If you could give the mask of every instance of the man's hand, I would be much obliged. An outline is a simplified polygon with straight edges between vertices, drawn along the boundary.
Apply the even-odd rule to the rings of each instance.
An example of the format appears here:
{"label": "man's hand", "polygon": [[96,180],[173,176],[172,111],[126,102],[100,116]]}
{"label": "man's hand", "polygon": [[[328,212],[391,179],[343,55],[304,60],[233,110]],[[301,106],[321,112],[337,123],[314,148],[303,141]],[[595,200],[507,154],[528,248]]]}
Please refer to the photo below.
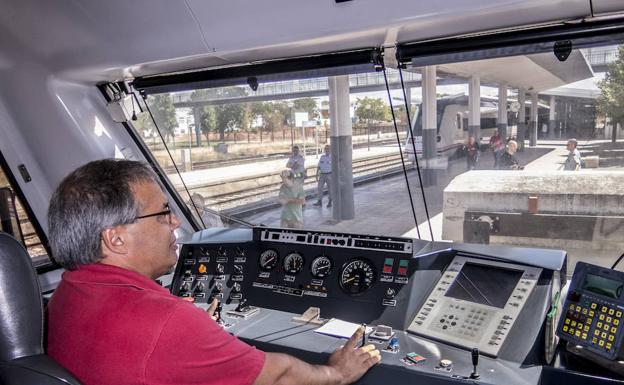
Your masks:
{"label": "man's hand", "polygon": [[341,384],[349,384],[355,382],[360,378],[373,366],[381,361],[380,351],[376,349],[374,345],[370,344],[363,347],[359,347],[359,343],[362,339],[365,329],[364,327],[360,327],[342,348],[337,349],[329,358],[328,365],[339,373],[341,380]]}
{"label": "man's hand", "polygon": [[219,303],[218,299],[216,298],[214,298],[209,307],[207,310],[207,312],[213,320],[217,321],[217,317],[214,315]]}

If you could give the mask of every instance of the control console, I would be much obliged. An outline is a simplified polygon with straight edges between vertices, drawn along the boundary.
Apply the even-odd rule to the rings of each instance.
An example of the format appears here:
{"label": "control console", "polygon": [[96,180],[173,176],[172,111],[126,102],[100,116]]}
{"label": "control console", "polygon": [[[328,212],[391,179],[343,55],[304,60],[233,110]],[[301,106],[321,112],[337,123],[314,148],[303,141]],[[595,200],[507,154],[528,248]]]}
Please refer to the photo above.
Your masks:
{"label": "control console", "polygon": [[344,340],[315,331],[326,319],[333,318],[358,324],[365,323],[373,329],[366,342],[376,344],[382,355],[382,361],[361,380],[368,384],[410,384],[415,382],[499,384],[521,385],[541,383],[540,341],[544,341],[544,321],[551,305],[554,277],[565,263],[565,253],[560,251],[436,243],[406,238],[258,227],[251,229],[209,229],[196,233],[182,245],[171,291],[205,309],[214,297],[220,299],[223,306],[220,324],[237,337],[266,351],[286,352],[312,362],[324,362],[330,353],[343,344]]}
{"label": "control console", "polygon": [[500,348],[504,343],[517,318],[535,287],[542,270],[539,268],[473,258],[457,255],[447,267],[407,330],[418,334],[467,348],[478,348],[482,353],[497,356]]}
{"label": "control console", "polygon": [[622,355],[623,326],[624,302],[624,273],[610,269],[582,262],[577,262],[565,302],[561,319],[558,328],[558,335],[565,340],[579,346],[599,357],[609,360],[614,360]]}

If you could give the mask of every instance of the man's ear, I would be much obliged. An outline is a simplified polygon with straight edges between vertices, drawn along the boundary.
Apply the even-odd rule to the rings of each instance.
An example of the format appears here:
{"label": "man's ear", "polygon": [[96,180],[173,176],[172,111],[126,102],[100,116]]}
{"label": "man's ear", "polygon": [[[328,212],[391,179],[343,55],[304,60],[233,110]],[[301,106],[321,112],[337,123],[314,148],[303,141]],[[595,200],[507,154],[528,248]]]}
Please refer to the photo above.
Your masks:
{"label": "man's ear", "polygon": [[125,233],[120,225],[115,227],[106,229],[101,232],[102,249],[104,255],[109,254],[127,254],[127,246],[125,240]]}

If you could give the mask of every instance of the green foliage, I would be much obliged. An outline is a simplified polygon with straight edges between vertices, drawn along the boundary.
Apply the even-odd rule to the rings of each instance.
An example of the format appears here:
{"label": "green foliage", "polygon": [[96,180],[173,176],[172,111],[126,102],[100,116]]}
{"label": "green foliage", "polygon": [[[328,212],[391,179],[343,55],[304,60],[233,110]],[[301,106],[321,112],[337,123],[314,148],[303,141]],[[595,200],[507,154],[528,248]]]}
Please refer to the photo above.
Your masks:
{"label": "green foliage", "polygon": [[293,107],[295,111],[308,112],[308,119],[318,119],[320,115],[319,116],[319,112],[316,101],[312,97],[297,99],[293,101]]}
{"label": "green foliage", "polygon": [[264,127],[272,132],[277,128],[278,128],[285,124],[288,114],[288,107],[286,103],[280,102],[276,102],[274,103],[263,103],[264,107],[264,110],[261,114],[263,118]]}
{"label": "green foliage", "polygon": [[624,126],[624,45],[619,47],[618,59],[609,66],[604,80],[600,82],[598,86],[601,90],[601,95],[598,100],[598,108],[599,112],[610,118],[614,126],[618,123]]}
{"label": "green foliage", "polygon": [[[167,138],[174,135],[175,129],[178,125],[175,112],[175,108],[172,102],[169,94],[158,94],[154,95],[150,95],[147,99],[147,102],[157,123],[162,134]],[[142,117],[139,119],[148,119]]]}
{"label": "green foliage", "polygon": [[368,122],[366,123],[385,121],[391,121],[391,116],[389,108],[380,98],[372,98],[366,97],[362,99],[358,98],[356,102],[355,110],[355,114],[359,119]]}
{"label": "green foliage", "polygon": [[209,141],[209,136],[210,132],[216,130],[217,120],[217,114],[214,106],[206,105],[201,108],[200,117],[200,124],[201,132],[205,135],[207,140]]}
{"label": "green foliage", "polygon": [[220,136],[220,141],[224,141],[224,135],[226,131],[229,132],[237,130],[241,126],[243,117],[243,104],[225,104],[223,105],[215,106],[217,114],[217,126]]}
{"label": "green foliage", "polygon": [[[210,131],[218,131],[220,135],[220,141],[224,141],[225,132],[233,131],[242,127],[248,129],[251,120],[250,111],[245,104],[232,104],[214,105],[203,105],[201,115],[201,130],[207,136]],[[223,88],[207,89],[195,90],[191,95],[191,100],[196,101],[204,101],[209,102],[212,100],[242,97],[248,94],[246,87],[225,87]]]}

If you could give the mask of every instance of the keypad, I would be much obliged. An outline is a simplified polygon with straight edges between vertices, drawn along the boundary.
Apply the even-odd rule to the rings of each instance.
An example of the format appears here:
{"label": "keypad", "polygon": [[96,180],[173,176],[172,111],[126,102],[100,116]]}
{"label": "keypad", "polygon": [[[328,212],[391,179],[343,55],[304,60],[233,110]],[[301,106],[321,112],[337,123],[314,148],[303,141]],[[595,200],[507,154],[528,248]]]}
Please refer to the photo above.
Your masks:
{"label": "keypad", "polygon": [[566,310],[565,318],[563,324],[562,331],[567,334],[583,341],[597,348],[610,352],[613,350],[619,328],[622,312],[616,308],[609,306],[585,300],[582,305],[576,304],[570,304]]}
{"label": "keypad", "polygon": [[450,304],[444,310],[437,321],[432,323],[432,327],[448,334],[452,334],[466,339],[477,340],[491,321],[490,313],[486,310],[473,307],[466,307],[462,305]]}

